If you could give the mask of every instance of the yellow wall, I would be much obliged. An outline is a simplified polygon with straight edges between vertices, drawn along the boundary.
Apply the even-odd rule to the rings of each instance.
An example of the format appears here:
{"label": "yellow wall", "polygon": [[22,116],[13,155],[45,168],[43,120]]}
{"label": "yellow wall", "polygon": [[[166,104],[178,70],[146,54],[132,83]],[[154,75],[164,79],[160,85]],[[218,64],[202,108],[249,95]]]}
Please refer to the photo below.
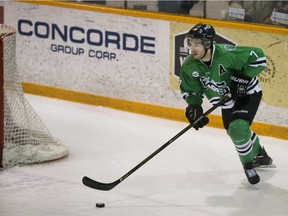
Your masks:
{"label": "yellow wall", "polygon": [[[77,92],[75,91],[57,88],[29,83],[23,83],[23,91],[27,93],[33,94],[65,100],[87,104],[92,105],[99,106],[99,105],[121,110],[131,112],[157,117],[178,121],[187,122],[182,109],[178,109],[136,102],[112,98],[85,93]],[[288,140],[288,128],[281,126],[267,124],[254,122],[252,128],[257,134],[267,136]],[[218,128],[223,128],[221,117],[215,115],[209,114],[210,121],[208,126]]]}
{"label": "yellow wall", "polygon": [[[279,53],[268,50],[272,47],[278,49],[287,49],[287,41],[288,29],[264,26],[259,26],[242,23],[234,23],[222,21],[218,21],[205,19],[205,22],[217,27],[223,34],[227,34],[236,39],[239,44],[244,44],[247,40],[254,41],[255,46],[263,46],[269,54],[271,64],[276,62],[277,68],[280,72],[277,72],[278,78],[272,80],[279,89],[269,91],[265,99],[269,104],[286,107],[288,106],[286,96],[288,92],[284,87],[285,76],[285,68],[287,68],[287,52],[279,57]],[[100,105],[122,110],[158,117],[187,122],[184,116],[183,110],[143,103],[128,101],[117,99],[69,90],[56,88],[47,86],[43,86],[30,83],[23,83],[23,88],[24,92],[34,94],[66,100],[95,105]],[[194,18],[186,16],[180,16],[149,12],[143,12],[134,10],[120,9],[103,6],[96,6],[91,4],[58,2],[52,1],[37,1],[37,4],[41,4],[51,6],[61,7],[122,15],[171,21],[171,27],[172,33],[189,29],[192,24],[203,22],[203,19]],[[271,136],[288,140],[288,128],[283,126],[272,125],[254,122],[252,126],[253,130],[260,135]],[[210,115],[210,121],[209,126],[222,128],[221,116]],[[264,83],[264,88],[268,89],[271,85]],[[22,1],[28,3],[35,3],[35,1]],[[279,102],[279,97],[285,98]],[[248,38],[246,37],[248,32],[250,32]],[[286,62],[283,66],[281,62]],[[246,35],[242,38],[240,35]],[[276,33],[277,38],[274,37]]]}

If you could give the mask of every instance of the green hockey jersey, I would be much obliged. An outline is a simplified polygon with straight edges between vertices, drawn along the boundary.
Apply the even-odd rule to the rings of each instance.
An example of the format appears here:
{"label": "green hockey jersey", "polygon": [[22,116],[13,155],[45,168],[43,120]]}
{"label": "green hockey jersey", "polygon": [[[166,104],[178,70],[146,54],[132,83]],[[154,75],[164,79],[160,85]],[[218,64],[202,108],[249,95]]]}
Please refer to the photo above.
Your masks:
{"label": "green hockey jersey", "polygon": [[[225,44],[214,44],[213,46],[211,63],[208,67],[202,60],[194,59],[193,55],[188,55],[181,67],[180,74],[180,81],[179,86],[183,97],[189,105],[192,104],[202,104],[204,95],[213,104],[218,103],[224,96],[230,92],[231,75],[234,73],[238,73],[243,74],[252,78],[247,88],[247,95],[261,91],[257,77],[257,75],[266,67],[266,56],[260,48],[244,46],[237,46]],[[228,101],[222,108],[230,108],[233,106],[232,101]]]}

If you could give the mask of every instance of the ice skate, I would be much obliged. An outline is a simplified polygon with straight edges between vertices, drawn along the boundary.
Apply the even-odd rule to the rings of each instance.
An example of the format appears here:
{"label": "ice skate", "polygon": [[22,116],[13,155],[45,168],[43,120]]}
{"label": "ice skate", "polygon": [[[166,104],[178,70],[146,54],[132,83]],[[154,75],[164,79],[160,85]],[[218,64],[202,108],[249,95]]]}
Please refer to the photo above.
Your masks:
{"label": "ice skate", "polygon": [[262,168],[269,167],[271,165],[273,161],[271,157],[269,157],[264,148],[265,147],[263,147],[259,154],[255,157],[254,156],[253,165],[254,168],[258,167]]}
{"label": "ice skate", "polygon": [[256,171],[254,170],[253,165],[254,164],[250,164],[248,165],[244,165],[243,168],[244,166],[244,171],[248,180],[249,183],[253,185],[256,184],[260,181],[260,178]]}

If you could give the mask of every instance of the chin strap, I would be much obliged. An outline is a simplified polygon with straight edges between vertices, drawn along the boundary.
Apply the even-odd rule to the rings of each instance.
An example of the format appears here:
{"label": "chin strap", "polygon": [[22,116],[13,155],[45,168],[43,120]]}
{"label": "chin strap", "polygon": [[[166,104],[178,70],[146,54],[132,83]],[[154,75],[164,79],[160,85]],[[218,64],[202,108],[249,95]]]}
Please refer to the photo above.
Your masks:
{"label": "chin strap", "polygon": [[209,48],[204,50],[206,51],[205,52],[202,58],[201,57],[201,61],[206,55]]}
{"label": "chin strap", "polygon": [[205,52],[202,58],[201,59],[201,60],[206,56],[208,49],[211,49],[211,56],[213,51],[213,46],[211,44],[210,47],[206,49],[205,48]]}

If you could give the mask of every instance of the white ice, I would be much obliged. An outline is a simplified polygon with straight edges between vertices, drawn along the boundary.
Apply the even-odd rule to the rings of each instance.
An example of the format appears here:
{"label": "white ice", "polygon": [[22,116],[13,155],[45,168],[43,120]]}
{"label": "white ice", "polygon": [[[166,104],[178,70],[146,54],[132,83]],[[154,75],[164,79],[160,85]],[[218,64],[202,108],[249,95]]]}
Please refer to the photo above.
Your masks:
{"label": "white ice", "polygon": [[[197,131],[191,129],[153,158],[142,167],[110,191],[99,191],[84,186],[81,181],[85,175],[102,182],[111,182],[118,179],[187,126],[187,123],[173,121],[120,111],[98,106],[92,106],[36,96],[26,95],[28,99],[54,136],[60,139],[69,146],[70,152],[66,158],[46,163],[23,167],[16,167],[0,171],[0,216],[7,216],[57,216],[108,215],[119,216],[216,216],[281,216],[288,215],[288,141],[268,137],[260,136],[261,141],[269,154],[273,157],[276,168],[257,170],[262,180],[257,186],[253,186],[248,183],[233,145],[224,130],[207,127]],[[98,202],[105,202],[106,208],[100,208],[94,206]]]}

